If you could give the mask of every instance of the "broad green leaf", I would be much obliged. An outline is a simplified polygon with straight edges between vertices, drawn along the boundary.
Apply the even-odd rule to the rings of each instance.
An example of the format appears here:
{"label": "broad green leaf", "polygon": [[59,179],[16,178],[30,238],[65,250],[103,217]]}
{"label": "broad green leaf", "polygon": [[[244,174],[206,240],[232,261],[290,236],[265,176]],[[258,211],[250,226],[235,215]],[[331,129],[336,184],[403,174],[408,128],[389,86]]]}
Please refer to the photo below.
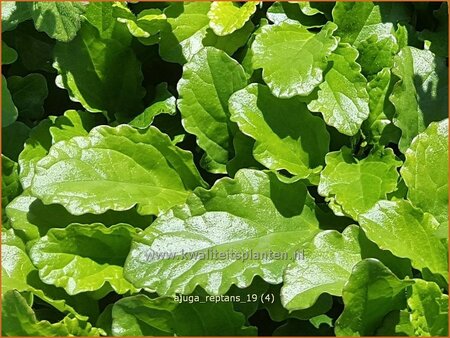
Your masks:
{"label": "broad green leaf", "polygon": [[448,295],[442,293],[438,285],[432,282],[427,282],[417,278],[412,286],[411,296],[408,298],[407,302],[411,312],[410,319],[412,325],[416,336],[448,336]]}
{"label": "broad green leaf", "polygon": [[11,229],[6,232],[2,232],[2,244],[1,248],[2,254],[2,297],[7,292],[15,289],[19,291],[27,291],[31,288],[27,283],[27,277],[35,268],[29,258],[25,251],[25,247],[22,241],[14,235],[13,231]]}
{"label": "broad green leaf", "polygon": [[46,119],[42,121],[35,127],[31,131],[29,137],[24,146],[24,150],[20,154],[18,160],[20,171],[20,177],[21,183],[24,189],[30,188],[35,172],[35,164],[47,154],[53,141],[49,132],[49,128],[53,123],[54,120]]}
{"label": "broad green leaf", "polygon": [[210,2],[197,2],[181,2],[172,4],[164,10],[167,20],[168,25],[162,30],[159,51],[163,60],[170,62],[178,63],[183,65],[187,62],[199,51],[205,46],[212,46],[225,51],[227,54],[232,55],[235,51],[246,43],[253,29],[253,24],[249,21],[241,28],[226,36],[216,36],[209,26],[209,22],[208,13],[210,9]]}
{"label": "broad green leaf", "polygon": [[402,200],[395,201],[379,201],[371,210],[359,216],[359,223],[369,239],[377,244],[381,249],[390,251],[396,256],[410,259],[413,267],[420,270],[427,269],[433,273],[439,274],[446,278],[448,273],[447,252],[447,248],[435,234],[439,224],[431,214],[425,213],[413,207],[408,201]]}
{"label": "broad green leaf", "polygon": [[362,41],[358,47],[359,55],[357,61],[361,66],[363,75],[370,77],[375,75],[384,69],[393,67],[393,57],[398,51],[399,47],[395,39],[391,37],[387,37],[379,39],[377,35],[373,35]]}
{"label": "broad green leaf", "polygon": [[419,33],[419,39],[424,40],[430,41],[430,50],[438,56],[443,57],[448,57],[448,4],[445,2],[443,2],[438,10],[434,11],[436,26],[434,30],[430,30],[426,29]]}
{"label": "broad green leaf", "polygon": [[137,204],[140,215],[157,214],[185,201],[191,189],[204,184],[192,160],[192,154],[174,146],[168,136],[153,127],[141,132],[127,125],[121,125],[117,127],[100,126],[93,129],[88,136],[78,137],[56,143],[50,149],[48,155],[38,162],[32,184],[32,193],[46,204],[56,203],[61,204],[74,215],[89,213],[99,214],[109,210],[127,210]]}
{"label": "broad green leaf", "polygon": [[448,116],[448,70],[444,60],[435,56],[430,51],[422,50],[412,47],[405,47],[394,57],[394,66],[392,72],[400,79],[395,85],[390,100],[395,107],[396,114],[394,120],[394,124],[402,130],[402,134],[399,145],[400,150],[403,152],[410,146],[412,139],[424,130],[432,121],[440,121]]}
{"label": "broad green leaf", "polygon": [[156,91],[155,98],[152,104],[144,110],[141,114],[137,116],[131,121],[128,124],[134,127],[144,129],[149,127],[152,123],[155,117],[160,114],[176,115],[176,98],[168,91],[167,87],[167,83],[162,83],[156,86]]}
{"label": "broad green leaf", "polygon": [[164,12],[167,18],[168,25],[161,33],[161,39],[159,47],[159,51],[162,58],[166,61],[184,64],[203,47],[202,41],[206,34],[206,29],[209,23],[209,19],[207,16],[210,6],[209,2],[182,2],[175,3],[168,7]]}
{"label": "broad green leaf", "polygon": [[116,19],[113,14],[115,2],[89,2],[87,6],[84,15],[85,19],[93,26],[98,30],[101,37],[105,39],[111,38],[120,32],[123,25],[122,24],[118,24]]}
{"label": "broad green leaf", "polygon": [[319,233],[313,240],[310,246],[305,249],[307,257],[304,259],[296,261],[288,266],[284,274],[283,281],[283,286],[281,290],[281,301],[284,307],[289,310],[305,309],[314,305],[318,298],[322,293],[326,293],[336,296],[341,296],[344,285],[347,281],[355,264],[361,260],[360,249],[358,241],[358,226],[351,225],[345,229],[342,235],[338,232],[334,230],[330,230]]}
{"label": "broad green leaf", "polygon": [[104,123],[103,116],[80,111],[69,110],[62,116],[56,117],[52,116],[40,122],[31,132],[28,139],[25,144],[24,150],[20,153],[19,160],[21,182],[24,189],[29,188],[35,173],[35,164],[47,154],[52,144],[64,140],[68,140],[73,137],[87,135],[90,130],[96,125]]}
{"label": "broad green leaf", "polygon": [[129,31],[133,36],[139,39],[139,41],[146,45],[151,45],[157,43],[159,40],[159,34],[166,24],[166,17],[160,9],[150,9],[140,12],[137,17],[123,3],[114,3],[113,8],[113,16],[116,18],[118,22],[126,24]]}
{"label": "broad green leaf", "polygon": [[367,91],[369,95],[369,116],[363,123],[361,127],[362,131],[367,136],[369,143],[376,143],[387,144],[399,135],[401,131],[391,123],[390,111],[387,106],[391,82],[391,73],[388,68],[384,68],[367,83]]}
{"label": "broad green leaf", "polygon": [[232,147],[233,127],[229,119],[228,100],[233,93],[245,87],[247,82],[243,68],[223,51],[210,47],[206,47],[196,54],[183,68],[183,75],[178,84],[179,99],[177,104],[183,118],[183,125],[186,131],[197,136],[198,145],[207,152],[202,161],[202,166],[207,170],[214,173],[226,173],[226,165],[229,160]]}
{"label": "broad green leaf", "polygon": [[2,154],[5,155],[14,161],[18,161],[19,155],[24,149],[25,143],[29,136],[30,132],[30,128],[25,124],[19,121],[15,121],[15,122],[6,127],[3,127],[1,135],[2,141]]}
{"label": "broad green leaf", "polygon": [[448,227],[448,118],[438,123],[431,123],[426,130],[418,135],[412,142],[410,148],[405,152],[406,159],[404,165],[401,170],[401,174],[408,188],[408,198],[415,206],[420,208],[424,211],[433,214],[438,221]]}
{"label": "broad green leaf", "polygon": [[[115,303],[112,310],[112,333],[116,336],[191,336],[214,335],[228,335],[232,336],[243,335],[256,335],[255,328],[245,326],[244,315],[234,311],[231,303],[214,303],[210,302],[202,303],[196,302],[192,304],[186,303],[178,303],[169,298],[160,298],[152,299],[144,295],[138,295],[124,298]],[[199,295],[199,299],[204,299],[205,295]]]}
{"label": "broad green leaf", "polygon": [[[29,189],[11,202],[6,208],[6,214],[10,220],[11,226],[21,238],[26,241],[30,241],[46,235],[49,229],[54,228],[64,228],[73,223],[85,224],[100,223],[109,226],[120,223],[124,223],[129,224],[135,227],[146,228],[152,221],[151,217],[139,215],[135,208],[120,212],[112,211],[111,210],[99,215],[89,214],[85,214],[78,216],[71,215],[63,206],[57,204],[45,205],[38,199],[30,195]],[[52,214],[52,217],[47,216]]]}
{"label": "broad green leaf", "polygon": [[359,243],[361,250],[361,256],[363,259],[368,258],[374,258],[379,260],[397,276],[400,278],[405,278],[413,276],[412,268],[410,259],[404,258],[400,258],[395,256],[389,251],[380,249],[377,244],[368,239],[364,231],[359,231]]}
{"label": "broad green leaf", "polygon": [[370,154],[365,158],[361,160],[354,158],[350,148],[344,147],[338,152],[331,152],[326,155],[326,168],[321,172],[318,190],[319,194],[325,197],[331,203],[330,207],[339,214],[341,212],[352,217],[354,220],[358,220],[359,215],[369,210],[381,199],[386,199],[387,194],[394,191],[397,185],[398,175],[397,168],[402,164],[396,158],[392,149],[388,148],[375,151]]}
{"label": "broad green leaf", "polygon": [[43,106],[48,94],[47,83],[45,77],[42,75],[35,72],[24,77],[16,76],[12,76],[8,78],[8,87],[11,92],[12,98],[18,110],[18,113],[23,120],[34,121],[42,119],[44,115],[44,111]]}
{"label": "broad green leaf", "polygon": [[206,34],[202,42],[204,46],[211,46],[222,50],[231,56],[240,48],[246,46],[248,40],[255,28],[251,20],[248,20],[242,28],[228,35],[224,36],[219,36],[215,34],[210,28],[207,29]]}
{"label": "broad green leaf", "polygon": [[86,5],[79,2],[34,2],[33,5],[31,14],[34,21],[35,26],[38,31],[43,31],[51,37],[60,41],[67,42],[72,40],[76,35],[81,26],[82,16]]}
{"label": "broad green leaf", "polygon": [[18,24],[24,21],[31,19],[32,3],[30,2],[8,1],[1,1],[2,32],[9,31],[15,29]]}
{"label": "broad green leaf", "polygon": [[52,323],[46,320],[38,320],[34,311],[23,296],[18,291],[10,291],[5,294],[2,303],[2,335],[9,336],[98,336],[105,333],[100,329],[94,327],[88,322],[69,316],[64,317],[60,322]]}
{"label": "broad green leaf", "polygon": [[332,62],[332,68],[325,73],[324,82],[319,85],[318,98],[312,101],[308,104],[308,108],[312,111],[322,113],[327,124],[334,127],[343,134],[351,136],[357,133],[362,123],[369,116],[369,97],[366,88],[367,81],[361,73],[361,68],[356,62],[358,55],[358,51],[348,44],[342,44],[329,56],[328,60]]}
{"label": "broad green leaf", "polygon": [[2,74],[2,127],[6,127],[16,121],[18,115],[18,111],[12,99],[7,83],[6,79]]}
{"label": "broad green leaf", "polygon": [[[303,25],[307,27],[314,28],[322,27],[326,22],[325,16],[320,15],[310,14],[317,9],[310,7],[305,7],[306,2],[275,2],[267,9],[267,18],[272,22],[277,25],[283,22],[298,22]],[[307,15],[305,11],[309,13]]]}
{"label": "broad green leaf", "polygon": [[6,220],[5,209],[8,204],[17,196],[22,192],[22,188],[20,184],[18,172],[18,164],[2,154],[1,156],[2,166],[2,194],[1,198],[2,212],[2,223],[4,224]]}
{"label": "broad green leaf", "polygon": [[407,4],[391,3],[353,2],[337,2],[334,7],[332,13],[334,21],[338,28],[336,34],[341,38],[341,42],[352,44],[359,48],[359,44],[374,34],[380,40],[386,37],[393,37],[392,33],[394,32],[395,25],[400,22],[408,22],[410,19],[410,10]]}
{"label": "broad green leaf", "polygon": [[256,160],[271,170],[286,170],[293,175],[303,178],[316,175],[321,169],[325,155],[328,151],[329,141],[329,135],[322,119],[313,115],[307,110],[306,105],[298,98],[280,99],[272,95],[268,87],[256,84],[252,84],[231,96],[229,104],[232,121],[237,123],[241,131],[256,140],[253,152]]}
{"label": "broad green leaf", "polygon": [[52,138],[52,144],[62,141],[69,140],[74,137],[79,136],[83,136],[88,135],[88,132],[97,125],[102,124],[106,122],[102,115],[97,114],[93,114],[83,111],[67,110],[64,115],[58,117],[54,120],[53,125],[49,127],[49,132]]}
{"label": "broad green leaf", "polygon": [[412,280],[400,280],[387,268],[380,262],[375,259],[365,259],[355,266],[349,279],[345,285],[343,291],[344,310],[336,322],[335,332],[337,336],[368,336],[373,335],[381,323],[385,315],[394,310],[398,310],[403,309],[406,305],[405,292],[405,288],[414,283]]}
{"label": "broad green leaf", "polygon": [[221,36],[230,34],[244,26],[256,10],[257,2],[246,2],[240,7],[233,2],[225,1],[220,2],[216,1],[211,3],[210,9],[208,13],[208,17],[210,20],[209,25],[216,35]]}
{"label": "broad green leaf", "polygon": [[338,40],[332,36],[337,27],[334,23],[328,22],[319,33],[312,33],[300,24],[292,22],[284,22],[278,25],[268,25],[264,26],[252,45],[254,68],[263,68],[263,78],[275,96],[282,98],[288,98],[298,95],[309,95],[323,80],[323,72],[327,65],[327,58],[338,45]]}
{"label": "broad green leaf", "polygon": [[[5,65],[14,63],[17,59],[17,53],[14,49],[10,47],[3,41],[2,42],[2,64]],[[3,7],[3,2],[2,5]]]}
{"label": "broad green leaf", "polygon": [[54,66],[59,74],[57,81],[58,86],[67,90],[71,99],[82,104],[85,109],[92,112],[99,112],[106,111],[110,113],[130,115],[142,111],[142,101],[144,90],[141,84],[143,77],[141,70],[141,65],[132,49],[129,45],[131,41],[128,36],[112,39],[102,38],[98,30],[88,22],[84,22],[75,39],[68,43],[57,43],[54,51],[55,59]]}
{"label": "broad green leaf", "polygon": [[29,292],[39,298],[59,311],[71,314],[80,319],[87,319],[86,315],[95,316],[97,311],[95,301],[85,295],[78,295],[78,299],[70,298],[64,290],[45,284],[39,279],[37,269],[35,268],[26,252],[24,244],[14,233],[12,229],[2,233],[2,295],[11,290],[16,290],[20,292]]}
{"label": "broad green leaf", "polygon": [[[176,207],[159,217],[154,223],[135,239],[125,265],[125,276],[137,287],[144,287],[161,295],[190,294],[198,284],[210,295],[224,294],[234,284],[241,288],[248,286],[256,274],[269,283],[277,284],[282,282],[282,273],[296,252],[318,232],[318,223],[313,212],[304,202],[310,198],[303,183],[299,181],[289,184],[279,181],[275,174],[243,169],[236,174],[235,179],[224,178],[217,181],[212,190],[197,189],[189,198],[185,204]],[[276,259],[267,256],[269,251],[284,254]],[[213,259],[219,257],[224,259]]]}
{"label": "broad green leaf", "polygon": [[[72,224],[63,229],[50,229],[46,235],[35,242],[30,250],[30,259],[39,271],[39,275],[43,282],[64,288],[69,295],[73,295],[83,292],[93,291],[101,289],[105,284],[110,286],[116,293],[120,294],[137,291],[123,276],[123,264],[130,248],[132,237],[136,231],[134,227],[124,224],[119,224],[108,228],[99,223],[90,225]],[[68,268],[71,273],[67,274]]]}

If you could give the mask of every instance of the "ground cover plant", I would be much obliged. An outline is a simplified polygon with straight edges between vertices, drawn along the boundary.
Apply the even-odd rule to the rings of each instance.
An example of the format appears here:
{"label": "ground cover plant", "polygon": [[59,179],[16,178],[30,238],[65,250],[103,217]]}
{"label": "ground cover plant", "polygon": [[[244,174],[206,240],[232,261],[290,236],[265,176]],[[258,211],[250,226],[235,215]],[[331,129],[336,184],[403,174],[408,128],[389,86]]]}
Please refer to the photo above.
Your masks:
{"label": "ground cover plant", "polygon": [[2,334],[6,336],[298,335],[311,336],[448,336],[448,11],[446,3],[182,2],[2,2]]}

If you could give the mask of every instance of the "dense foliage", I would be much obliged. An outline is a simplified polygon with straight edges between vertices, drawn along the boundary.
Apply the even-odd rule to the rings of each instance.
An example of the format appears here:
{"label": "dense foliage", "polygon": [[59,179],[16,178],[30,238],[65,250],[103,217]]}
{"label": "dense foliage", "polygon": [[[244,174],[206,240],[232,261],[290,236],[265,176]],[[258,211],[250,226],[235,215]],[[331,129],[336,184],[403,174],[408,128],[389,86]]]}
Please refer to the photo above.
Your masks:
{"label": "dense foliage", "polygon": [[333,3],[285,2],[281,3],[181,2],[176,3],[64,2],[2,2],[2,334],[11,336],[124,335],[362,335],[448,336],[448,90],[447,3]]}

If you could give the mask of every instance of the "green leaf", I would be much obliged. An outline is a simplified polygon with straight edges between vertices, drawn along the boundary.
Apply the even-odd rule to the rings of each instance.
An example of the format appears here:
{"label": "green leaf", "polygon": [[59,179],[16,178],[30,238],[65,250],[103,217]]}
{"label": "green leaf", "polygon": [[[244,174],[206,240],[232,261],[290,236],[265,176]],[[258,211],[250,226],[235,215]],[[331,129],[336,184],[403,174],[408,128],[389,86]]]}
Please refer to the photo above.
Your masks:
{"label": "green leaf", "polygon": [[62,117],[61,115],[55,119],[53,125],[49,127],[49,132],[52,137],[52,144],[62,141],[71,139],[77,136],[87,136],[89,131],[97,125],[102,124],[106,121],[102,116],[97,114],[93,114],[83,111],[67,110]]}
{"label": "green leaf", "polygon": [[356,2],[337,2],[333,9],[332,15],[335,23],[338,27],[336,34],[341,38],[341,42],[353,44],[358,49],[360,43],[373,35],[377,36],[379,40],[389,36],[393,37],[395,25],[400,22],[408,22],[411,18],[410,10],[407,4],[388,3]]}
{"label": "green leaf", "polygon": [[[35,268],[26,252],[24,244],[14,233],[12,229],[6,232],[2,232],[2,295],[11,290],[16,290],[20,292],[29,292],[60,312],[69,313],[80,319],[86,320],[89,316],[96,315],[97,307],[95,302],[84,294],[78,295],[78,299],[69,298],[65,291],[50,285],[45,284],[39,279],[37,269]],[[78,312],[76,311],[81,311],[83,315]]]}
{"label": "green leaf", "polygon": [[[187,336],[218,335],[228,335],[232,336],[243,335],[255,335],[257,331],[253,328],[244,326],[245,323],[243,315],[234,311],[231,303],[213,303],[209,302],[203,303],[178,303],[169,298],[161,298],[151,299],[143,294],[124,298],[115,303],[112,310],[112,333],[116,336]],[[204,295],[198,297],[204,300]],[[191,315],[195,312],[195,316]]]}
{"label": "green leaf", "polygon": [[399,134],[400,130],[392,124],[387,101],[391,87],[391,73],[388,68],[384,68],[367,83],[367,91],[369,95],[369,116],[363,123],[361,128],[368,139],[369,143],[375,143],[388,144],[390,140]]}
{"label": "green leaf", "polygon": [[[310,199],[303,183],[299,181],[289,184],[283,183],[272,173],[242,169],[237,173],[235,179],[224,178],[217,181],[212,190],[197,189],[189,198],[185,204],[176,207],[161,216],[134,241],[125,265],[125,276],[137,287],[144,287],[163,295],[172,295],[176,293],[190,294],[198,284],[212,295],[224,294],[233,283],[241,288],[249,286],[255,274],[275,285],[282,281],[282,273],[294,254],[318,232],[318,223],[312,211],[304,202]],[[261,259],[262,255],[268,255],[269,251],[281,254],[280,259]],[[254,254],[260,256],[256,260]]]}
{"label": "green leaf", "polygon": [[[2,64],[5,65],[14,63],[17,59],[17,53],[14,49],[10,47],[3,41],[2,42]],[[2,5],[3,7],[3,2]]]}
{"label": "green leaf", "polygon": [[163,11],[167,18],[168,25],[161,33],[161,39],[159,47],[159,51],[162,59],[169,62],[173,62],[181,64],[185,63],[203,47],[202,41],[206,34],[206,29],[209,23],[209,19],[207,16],[210,6],[210,2],[189,2],[181,3],[174,3]]}
{"label": "green leaf", "polygon": [[361,260],[360,249],[358,241],[358,226],[351,225],[345,229],[342,235],[338,232],[334,230],[330,230],[319,233],[313,240],[310,246],[305,249],[306,255],[305,259],[298,260],[288,266],[284,274],[283,281],[283,286],[281,290],[281,301],[284,307],[289,310],[305,309],[313,306],[322,293],[326,293],[336,296],[341,296],[344,285],[347,281],[355,264]]}
{"label": "green leaf", "polygon": [[113,3],[113,16],[116,17],[118,22],[126,24],[129,31],[133,36],[138,38],[140,42],[146,45],[151,45],[157,43],[159,40],[159,34],[166,24],[166,16],[162,13],[160,9],[150,9],[140,12],[137,18],[131,11],[130,9],[121,3]]}
{"label": "green leaf", "polygon": [[338,40],[332,36],[337,27],[334,23],[328,22],[318,34],[310,32],[300,24],[292,22],[284,22],[278,25],[267,25],[263,27],[252,45],[254,67],[263,69],[263,78],[275,96],[282,98],[288,98],[298,95],[309,95],[323,80],[323,72],[327,65],[327,58],[338,45]]}
{"label": "green leaf", "polygon": [[89,2],[87,6],[84,15],[87,21],[99,31],[101,37],[105,39],[111,38],[114,34],[118,33],[118,27],[123,25],[118,25],[116,19],[113,15],[113,13],[115,2]]}
{"label": "green leaf", "polygon": [[[72,224],[63,229],[50,229],[46,235],[35,242],[30,250],[30,259],[39,271],[39,275],[43,282],[64,288],[69,295],[73,295],[83,292],[93,291],[101,289],[105,284],[110,286],[112,290],[119,294],[136,291],[132,285],[123,277],[123,264],[129,251],[133,234],[136,232],[134,228],[125,224],[120,224],[107,228],[102,223],[88,225],[78,224]],[[71,270],[71,274],[67,276],[67,269]]]}
{"label": "green leaf", "polygon": [[[326,22],[325,16],[320,15],[314,15],[319,13],[316,9],[311,7],[307,5],[307,2],[275,2],[268,8],[267,13],[267,18],[272,22],[277,25],[283,22],[298,22],[303,25],[307,27],[314,28],[322,27]],[[313,14],[311,13],[316,12]]]}
{"label": "green leaf", "polygon": [[25,251],[24,243],[19,238],[15,236],[13,231],[9,230],[8,232],[2,232],[2,244],[1,248],[2,254],[2,297],[10,290],[28,291],[30,287],[27,282],[27,277],[35,268],[29,258]]}
{"label": "green leaf", "polygon": [[361,256],[363,259],[368,258],[373,258],[377,259],[381,262],[388,268],[396,275],[400,278],[411,277],[413,276],[413,274],[410,260],[406,258],[400,258],[393,255],[390,251],[386,250],[381,250],[378,245],[368,239],[364,231],[359,231],[359,242],[361,250]]}
{"label": "green leaf", "polygon": [[438,123],[431,123],[424,132],[419,134],[413,141],[410,147],[405,154],[406,158],[405,163],[401,170],[401,174],[408,188],[408,198],[415,206],[420,208],[424,211],[433,214],[438,221],[448,227],[448,118]]}
{"label": "green leaf", "polygon": [[268,87],[256,84],[252,84],[244,89],[237,92],[231,96],[229,104],[232,121],[237,123],[241,131],[256,140],[253,152],[256,160],[271,170],[286,170],[293,175],[303,178],[317,174],[321,169],[325,155],[328,151],[329,141],[329,135],[322,119],[313,115],[307,110],[306,105],[298,98],[280,99],[272,95]]}
{"label": "green leaf", "polygon": [[54,123],[49,119],[45,119],[39,123],[36,127],[31,130],[29,137],[24,146],[24,150],[20,154],[18,160],[20,171],[20,177],[21,183],[24,189],[29,188],[35,173],[35,164],[47,154],[52,142],[51,136],[49,132],[49,127]]}
{"label": "green leaf", "polygon": [[152,104],[144,110],[144,112],[137,116],[131,121],[128,124],[134,127],[144,129],[149,127],[152,123],[155,117],[160,114],[176,115],[176,98],[168,91],[167,87],[167,83],[162,83],[157,85],[155,90],[156,90],[155,98]]}
{"label": "green leaf", "polygon": [[331,203],[330,207],[338,214],[343,213],[350,216],[355,220],[358,220],[359,215],[369,210],[381,199],[386,199],[387,194],[394,191],[397,185],[398,175],[397,168],[402,164],[396,158],[392,149],[388,148],[374,151],[365,158],[361,160],[356,159],[352,156],[351,149],[344,147],[338,152],[331,152],[326,155],[326,166],[320,176],[320,182],[318,188],[319,194],[325,197]]}
{"label": "green leaf", "polygon": [[88,136],[73,138],[67,141],[61,141],[52,146],[47,156],[38,162],[32,184],[32,193],[38,197],[46,204],[56,203],[61,204],[74,215],[89,213],[99,214],[109,210],[127,210],[137,204],[140,215],[157,214],[185,201],[191,189],[204,184],[192,160],[192,154],[173,146],[168,136],[153,127],[141,132],[127,125],[122,125],[115,128],[102,126],[93,129]]}
{"label": "green leaf", "polygon": [[436,26],[434,30],[430,30],[426,29],[419,33],[418,37],[423,41],[430,40],[430,51],[438,56],[443,57],[448,57],[448,4],[445,2],[443,2],[438,10],[434,11]]}
{"label": "green leaf", "polygon": [[32,4],[31,2],[6,1],[2,2],[1,1],[2,31],[3,32],[9,31],[15,29],[18,24],[31,18]]}
{"label": "green leaf", "polygon": [[361,73],[361,68],[356,62],[358,55],[358,51],[348,44],[342,44],[329,56],[328,60],[332,62],[332,67],[325,75],[324,82],[319,85],[318,98],[312,101],[308,104],[308,108],[312,111],[322,113],[327,124],[334,127],[343,134],[351,136],[357,133],[362,123],[369,116],[369,97],[366,88],[367,81]]}
{"label": "green leaf", "polygon": [[253,24],[249,21],[240,29],[226,36],[216,36],[209,26],[209,22],[208,13],[210,9],[210,2],[197,2],[181,2],[172,4],[164,10],[167,20],[168,25],[162,30],[159,51],[162,59],[169,62],[178,63],[182,65],[189,61],[191,58],[205,46],[212,46],[225,51],[227,54],[232,55],[235,51],[246,43],[253,29]]}
{"label": "green leaf", "polygon": [[202,166],[207,170],[214,173],[226,173],[226,165],[232,151],[233,126],[229,120],[228,101],[233,93],[245,87],[247,82],[243,68],[223,51],[210,47],[206,47],[196,54],[183,68],[183,75],[178,84],[179,99],[177,103],[183,118],[183,125],[186,131],[197,136],[198,145],[207,152],[202,161]]}
{"label": "green leaf", "polygon": [[17,161],[21,152],[24,150],[24,145],[29,136],[30,132],[30,128],[25,124],[19,121],[17,121],[4,128],[3,127],[1,136],[2,140],[2,154],[6,156],[15,161]]}
{"label": "green leaf", "polygon": [[439,224],[431,214],[425,213],[413,207],[408,201],[402,200],[395,201],[380,201],[370,210],[364,214],[360,215],[359,220],[361,226],[369,239],[377,244],[381,249],[390,251],[396,256],[410,259],[413,267],[420,270],[427,269],[434,273],[439,274],[446,278],[448,273],[447,255],[447,251],[446,247],[435,234],[435,232]]}
{"label": "green leaf", "polygon": [[24,77],[16,76],[12,76],[8,78],[8,87],[11,93],[14,102],[18,110],[18,113],[22,119],[34,121],[42,119],[44,115],[44,111],[43,106],[48,94],[47,83],[45,77],[42,75],[35,72]]}
{"label": "green leaf", "polygon": [[408,298],[407,302],[411,312],[410,319],[412,325],[416,336],[448,336],[448,295],[442,293],[438,285],[432,282],[427,282],[417,278],[412,286],[411,296]]}
{"label": "green leaf", "polygon": [[448,116],[448,70],[445,64],[445,60],[434,56],[430,51],[422,50],[412,47],[405,47],[394,57],[394,62],[393,73],[400,79],[395,85],[390,99],[395,107],[396,115],[394,119],[394,124],[402,130],[402,134],[399,145],[400,150],[403,152],[410,146],[412,139],[426,128],[432,121],[440,121]]}
{"label": "green leaf", "polygon": [[31,131],[29,139],[26,141],[24,149],[20,154],[19,158],[20,174],[21,183],[24,189],[29,188],[35,173],[35,164],[41,159],[47,155],[52,144],[64,140],[68,140],[73,137],[87,135],[90,130],[95,126],[104,122],[102,115],[96,115],[81,111],[67,110],[63,116],[58,117],[50,116],[49,119],[44,120]]}
{"label": "green leaf", "polygon": [[[11,226],[21,238],[26,241],[30,241],[46,235],[49,229],[54,228],[64,228],[73,223],[85,224],[100,223],[109,226],[120,223],[124,223],[129,224],[135,227],[146,228],[152,221],[152,217],[139,215],[134,208],[126,211],[118,212],[111,210],[99,215],[89,214],[85,214],[78,216],[71,215],[63,206],[57,204],[45,205],[38,199],[30,195],[29,189],[11,202],[6,208],[6,214],[10,220]],[[52,218],[47,216],[52,214]]]}
{"label": "green leaf", "polygon": [[336,322],[335,332],[337,336],[368,336],[373,335],[381,323],[385,315],[394,310],[400,310],[406,306],[405,293],[405,288],[414,282],[411,280],[400,280],[387,268],[380,262],[375,259],[365,259],[355,266],[349,279],[345,285],[343,291],[344,310]]}
{"label": "green leaf", "polygon": [[225,1],[220,2],[212,2],[210,9],[208,13],[208,17],[210,20],[209,25],[216,35],[223,36],[230,34],[244,26],[256,10],[257,2],[246,2],[240,7],[235,4],[236,3]]}
{"label": "green leaf", "polygon": [[375,75],[386,68],[391,68],[393,65],[393,57],[398,51],[399,47],[396,41],[391,37],[387,37],[379,39],[377,35],[373,35],[362,41],[358,47],[359,54],[357,62],[361,65],[363,75],[370,77]]}
{"label": "green leaf", "polygon": [[202,42],[204,46],[211,46],[222,50],[231,56],[240,48],[247,44],[248,40],[255,28],[252,21],[247,21],[244,26],[240,29],[228,35],[224,36],[217,36],[209,27],[206,31],[206,35]]}
{"label": "green leaf", "polygon": [[98,30],[88,22],[84,22],[75,39],[68,43],[57,43],[54,50],[55,60],[54,66],[59,74],[57,81],[58,86],[67,90],[71,99],[82,104],[85,109],[92,112],[99,112],[106,111],[110,113],[130,115],[142,111],[142,99],[144,95],[144,90],[141,84],[143,79],[141,65],[132,49],[130,47],[131,37],[122,33],[118,39],[102,38]]}
{"label": "green leaf", "polygon": [[294,1],[289,1],[289,3],[291,3],[295,4],[299,6],[303,14],[310,16],[313,16],[317,14],[324,14],[320,9],[315,7],[317,4],[317,3],[305,1],[300,2]]}
{"label": "green leaf", "polygon": [[34,2],[31,15],[34,21],[35,26],[38,31],[42,31],[51,37],[60,41],[67,42],[72,40],[76,35],[81,26],[82,16],[85,8],[84,4],[76,2]]}
{"label": "green leaf", "polygon": [[18,111],[13,101],[9,90],[7,84],[6,78],[2,75],[2,127],[6,127],[10,125],[16,121],[18,115]]}
{"label": "green leaf", "polygon": [[17,196],[22,192],[22,188],[20,184],[18,172],[18,164],[2,154],[1,156],[2,166],[2,197],[1,201],[2,209],[2,223],[4,224],[6,220],[5,213],[5,207]]}
{"label": "green leaf", "polygon": [[46,320],[38,320],[34,311],[23,296],[18,291],[8,291],[3,298],[2,307],[2,335],[9,336],[97,336],[104,334],[103,330],[95,328],[88,322],[77,319],[70,316],[66,316],[60,321],[56,323],[51,323]]}

